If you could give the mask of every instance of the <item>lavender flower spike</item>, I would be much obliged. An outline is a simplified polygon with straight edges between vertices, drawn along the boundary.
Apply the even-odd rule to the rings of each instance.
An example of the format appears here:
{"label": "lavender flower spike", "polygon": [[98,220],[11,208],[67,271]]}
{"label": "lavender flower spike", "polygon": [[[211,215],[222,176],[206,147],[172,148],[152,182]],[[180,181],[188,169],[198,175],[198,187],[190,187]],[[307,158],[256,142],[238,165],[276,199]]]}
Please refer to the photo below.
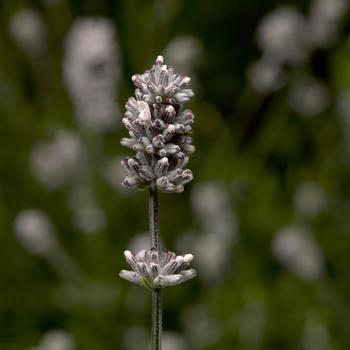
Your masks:
{"label": "lavender flower spike", "polygon": [[173,68],[163,64],[163,57],[159,56],[151,69],[142,74],[133,75],[132,79],[136,87],[135,96],[130,98],[127,102],[125,116],[122,121],[129,132],[130,137],[121,139],[122,145],[135,151],[136,155],[122,160],[122,165],[128,173],[122,184],[126,187],[139,188],[149,185],[164,192],[173,193],[181,193],[184,189],[184,185],[194,179],[191,170],[184,168],[188,161],[190,156],[195,150],[190,136],[194,119],[193,113],[189,109],[183,110],[183,103],[187,102],[193,95],[192,90],[187,88],[191,78],[174,73]]}
{"label": "lavender flower spike", "polygon": [[124,253],[126,260],[130,265],[132,267],[133,271],[122,270],[119,274],[120,277],[129,281],[140,285],[152,290],[177,285],[196,276],[196,273],[194,269],[186,269],[194,258],[190,253],[183,256],[176,256],[175,253],[165,250],[158,254],[157,249],[153,248],[150,251],[142,250],[135,254],[129,251],[125,251]]}

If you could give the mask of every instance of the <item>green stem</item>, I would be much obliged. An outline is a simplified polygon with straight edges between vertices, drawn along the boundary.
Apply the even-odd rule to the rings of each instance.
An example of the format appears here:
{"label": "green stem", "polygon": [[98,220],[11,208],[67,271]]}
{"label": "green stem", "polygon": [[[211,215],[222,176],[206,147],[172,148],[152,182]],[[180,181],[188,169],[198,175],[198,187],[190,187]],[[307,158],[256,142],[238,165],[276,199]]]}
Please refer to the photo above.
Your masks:
{"label": "green stem", "polygon": [[[162,326],[162,289],[157,289],[152,291],[152,317],[151,340],[151,350],[161,350]],[[151,241],[152,247],[156,248],[159,254],[161,253],[160,242],[159,222],[158,205],[158,201],[157,190],[150,186],[149,191],[149,225],[151,237]]]}

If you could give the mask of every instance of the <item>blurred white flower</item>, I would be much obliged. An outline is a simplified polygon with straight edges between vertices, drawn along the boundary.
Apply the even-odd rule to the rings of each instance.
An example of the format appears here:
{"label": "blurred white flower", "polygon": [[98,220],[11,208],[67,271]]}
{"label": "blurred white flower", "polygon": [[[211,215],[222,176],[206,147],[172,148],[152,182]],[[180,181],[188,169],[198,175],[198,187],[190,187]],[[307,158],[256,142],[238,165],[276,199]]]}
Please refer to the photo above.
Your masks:
{"label": "blurred white flower", "polygon": [[181,37],[177,37],[172,40],[165,49],[164,54],[165,58],[169,65],[175,67],[185,75],[193,74],[193,71],[196,67],[199,61],[202,54],[202,46],[199,41],[195,38],[190,36],[185,36]]}
{"label": "blurred white flower", "polygon": [[301,279],[311,282],[320,279],[324,272],[324,257],[320,248],[311,233],[306,228],[297,226],[287,226],[278,231],[274,237],[272,243],[272,251],[275,257],[284,267],[288,269]]}
{"label": "blurred white flower", "polygon": [[19,47],[25,52],[30,55],[35,56],[42,53],[44,51],[46,44],[46,36],[47,32],[45,24],[40,14],[36,11],[32,9],[22,9],[13,16],[9,25],[9,31],[11,35],[14,39]]}
{"label": "blurred white flower", "polygon": [[232,246],[238,241],[238,219],[231,204],[227,186],[223,183],[215,182],[197,183],[193,188],[191,195],[192,207],[202,228],[203,232],[194,239],[191,239],[193,246],[189,247],[194,253],[197,259],[195,263],[201,277],[211,282],[217,282],[224,278],[225,273],[217,273],[228,269],[231,264],[229,263],[232,253]]}
{"label": "blurred white flower", "polygon": [[318,183],[310,182],[304,182],[298,186],[294,194],[293,200],[294,204],[295,211],[302,216],[308,218],[313,218],[320,214],[325,208],[327,204],[327,199],[325,194],[322,188]]}
{"label": "blurred white flower", "polygon": [[346,12],[348,7],[348,0],[314,0],[311,4],[310,19],[309,21],[310,35],[312,39],[317,46],[326,47],[334,43],[338,36],[339,25],[339,21]]}
{"label": "blurred white flower", "polygon": [[348,0],[314,0],[311,4],[311,15],[320,18],[324,21],[331,22],[338,21],[346,12],[348,8]]}
{"label": "blurred white flower", "polygon": [[220,237],[208,232],[199,234],[193,248],[192,248],[195,255],[197,257],[195,266],[198,270],[200,277],[211,282],[217,282],[224,278],[231,265],[230,263],[232,246],[227,244],[224,240],[220,239]]}
{"label": "blurred white flower", "polygon": [[33,147],[31,155],[31,165],[32,171],[36,178],[45,186],[52,189],[60,186],[76,171],[82,157],[82,145],[79,136],[73,132],[68,130],[64,130],[57,135],[53,141],[49,142],[41,142]]}
{"label": "blurred white flower", "polygon": [[264,94],[268,94],[276,91],[280,89],[287,82],[287,78],[281,67],[278,63],[273,62],[263,58],[255,63],[249,67],[247,74],[249,83],[253,89],[260,93]]}
{"label": "blurred white flower", "polygon": [[18,213],[14,221],[14,228],[15,236],[25,249],[34,254],[43,255],[49,254],[56,247],[57,243],[53,226],[47,214],[40,210],[36,209],[27,209]]}
{"label": "blurred white flower", "polygon": [[324,23],[322,19],[318,17],[311,17],[309,23],[309,28],[310,36],[315,45],[321,47],[327,47],[334,43],[337,39],[338,31],[336,24],[332,22],[328,23]]}
{"label": "blurred white flower", "polygon": [[227,245],[229,243],[235,243],[238,237],[238,219],[230,202],[230,198],[226,184],[218,182],[206,182],[202,183],[198,183],[192,188],[191,197],[192,207],[197,216],[200,223],[205,231],[216,235],[218,239],[224,239]]}
{"label": "blurred white flower", "polygon": [[307,20],[296,8],[289,6],[285,6],[275,10],[264,18],[258,27],[257,40],[260,47],[264,52],[267,57],[276,62],[282,63],[287,62],[293,64],[302,62],[308,55],[310,51],[310,43],[308,35]]}
{"label": "blurred white flower", "polygon": [[321,113],[329,106],[330,102],[330,98],[329,93],[327,87],[323,83],[319,81],[314,78],[308,77],[304,77],[295,81],[292,86],[289,96],[288,102],[293,109],[301,115],[307,117],[311,117],[317,115]]}
{"label": "blurred white flower", "polygon": [[44,335],[39,346],[33,349],[34,350],[74,350],[75,348],[75,343],[74,339],[71,334],[67,333],[66,331],[60,330],[51,330]]}
{"label": "blurred white flower", "polygon": [[165,331],[163,332],[162,343],[162,349],[165,350],[186,350],[187,348],[185,339],[179,334],[171,331]]}
{"label": "blurred white flower", "polygon": [[82,127],[97,131],[104,131],[109,130],[115,126],[117,121],[116,118],[118,113],[115,96],[115,89],[120,74],[118,65],[119,51],[116,44],[117,40],[113,23],[107,19],[100,17],[94,17],[92,18],[85,18],[76,20],[68,33],[65,46],[66,52],[63,70],[64,80],[75,107],[75,115],[78,122]]}

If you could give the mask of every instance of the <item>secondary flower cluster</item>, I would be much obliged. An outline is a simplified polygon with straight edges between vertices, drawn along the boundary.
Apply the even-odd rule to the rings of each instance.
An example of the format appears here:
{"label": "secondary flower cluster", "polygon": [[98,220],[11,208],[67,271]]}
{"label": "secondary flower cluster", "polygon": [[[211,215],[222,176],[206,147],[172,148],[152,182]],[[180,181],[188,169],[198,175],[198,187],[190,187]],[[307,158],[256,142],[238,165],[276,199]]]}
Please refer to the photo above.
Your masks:
{"label": "secondary flower cluster", "polygon": [[191,170],[184,168],[195,148],[192,144],[191,132],[194,115],[189,109],[183,110],[183,103],[188,101],[193,95],[192,90],[187,88],[190,78],[174,73],[173,68],[163,64],[163,56],[158,56],[152,68],[141,75],[137,74],[132,77],[134,84],[137,88],[135,92],[135,97],[130,97],[126,105],[126,111],[123,122],[129,132],[130,138],[122,138],[121,144],[135,151],[136,155],[122,160],[122,166],[128,171],[123,183],[124,187],[139,188],[152,184],[163,192],[178,193],[184,191],[184,185],[194,179]]}
{"label": "secondary flower cluster", "polygon": [[122,270],[119,274],[120,277],[129,281],[140,285],[152,290],[170,286],[174,286],[194,277],[195,277],[196,273],[194,269],[186,269],[194,258],[190,253],[183,256],[178,256],[174,253],[163,249],[159,255],[155,247],[150,250],[142,250],[135,254],[129,251],[125,251],[124,253],[126,260],[130,265],[132,267],[133,271]]}

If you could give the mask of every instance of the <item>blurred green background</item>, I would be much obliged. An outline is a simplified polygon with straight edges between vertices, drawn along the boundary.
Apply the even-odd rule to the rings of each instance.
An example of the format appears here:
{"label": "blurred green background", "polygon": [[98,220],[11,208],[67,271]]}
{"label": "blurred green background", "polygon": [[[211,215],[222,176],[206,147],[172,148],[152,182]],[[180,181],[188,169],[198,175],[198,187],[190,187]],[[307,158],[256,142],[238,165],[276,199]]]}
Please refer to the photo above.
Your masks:
{"label": "blurred green background", "polygon": [[150,67],[159,53],[179,72],[191,76],[195,97],[189,105],[196,117],[193,138],[197,149],[189,164],[196,178],[180,195],[160,194],[160,223],[164,246],[179,253],[193,252],[197,278],[177,287],[164,290],[164,350],[220,349],[303,350],[346,350],[350,348],[350,222],[350,78],[349,13],[347,0],[278,1],[266,0],[128,0],[116,1],[43,0],[29,1],[0,1],[0,350],[147,349],[150,320],[150,292],[121,280],[116,274],[126,266],[123,256],[124,248],[136,249],[147,244],[147,192],[127,190],[120,187],[123,172],[119,165],[120,158],[131,153],[118,144],[127,131],[120,125],[125,103],[134,90],[130,77]]}

